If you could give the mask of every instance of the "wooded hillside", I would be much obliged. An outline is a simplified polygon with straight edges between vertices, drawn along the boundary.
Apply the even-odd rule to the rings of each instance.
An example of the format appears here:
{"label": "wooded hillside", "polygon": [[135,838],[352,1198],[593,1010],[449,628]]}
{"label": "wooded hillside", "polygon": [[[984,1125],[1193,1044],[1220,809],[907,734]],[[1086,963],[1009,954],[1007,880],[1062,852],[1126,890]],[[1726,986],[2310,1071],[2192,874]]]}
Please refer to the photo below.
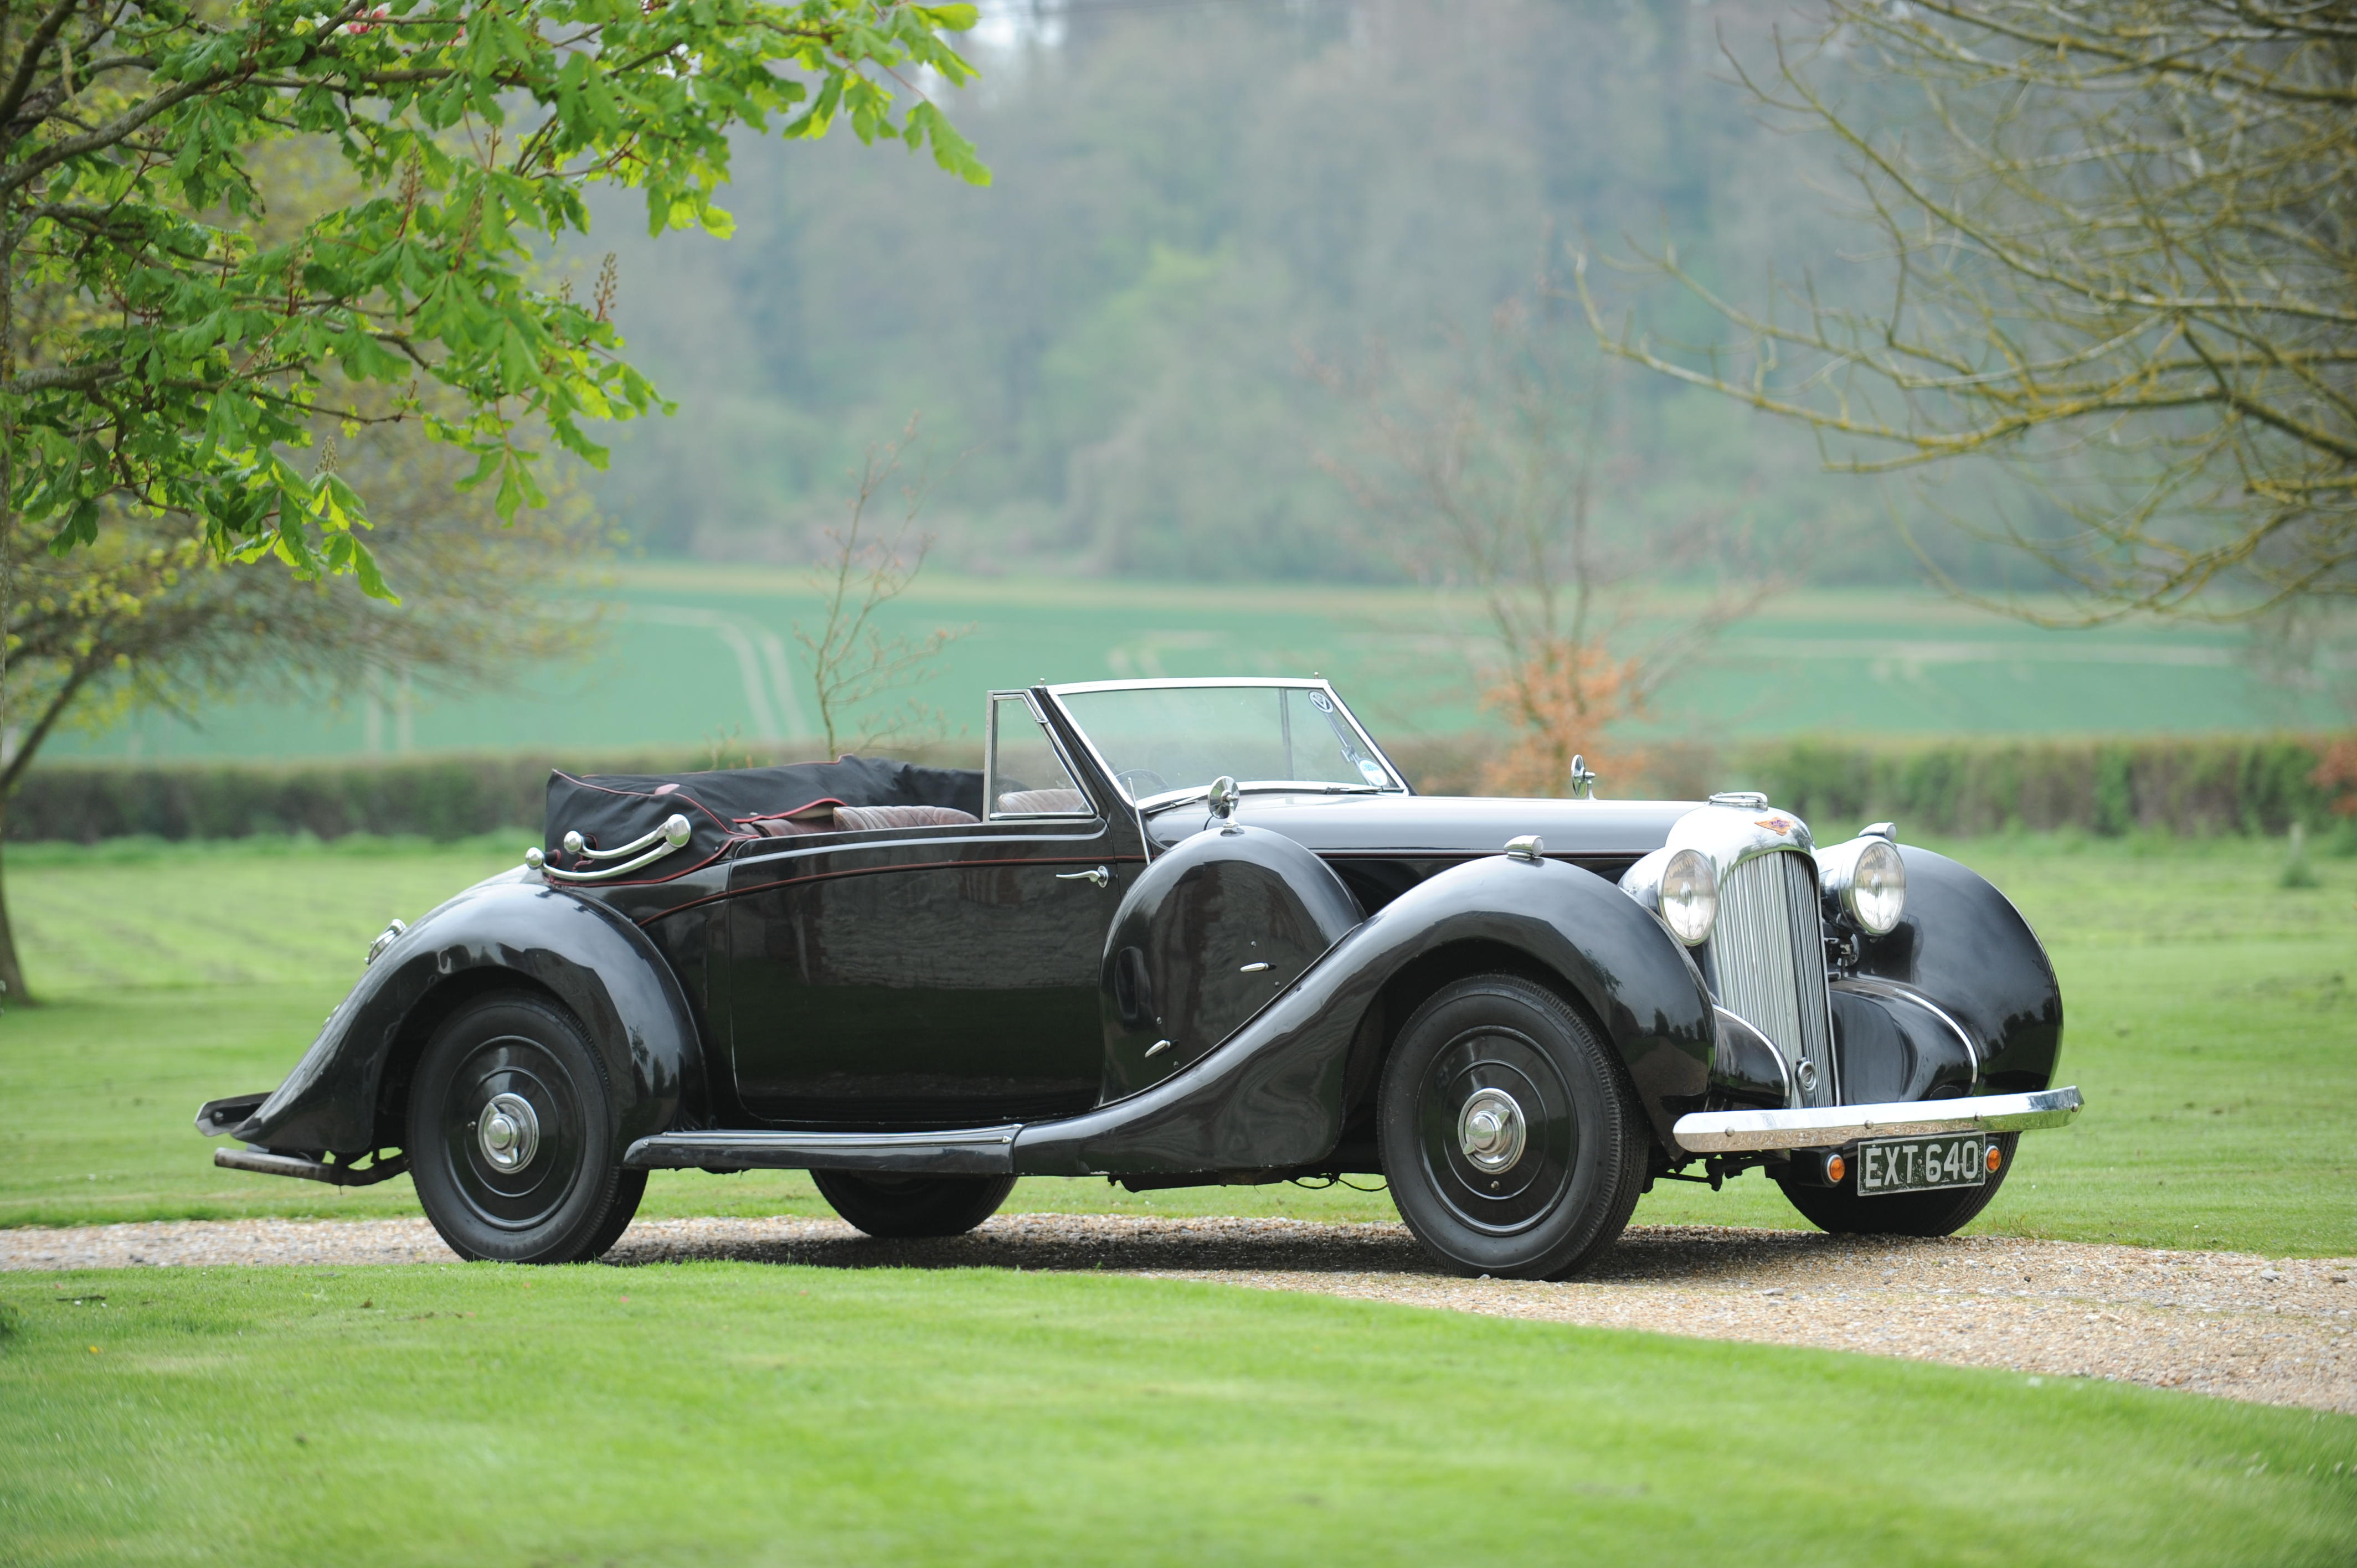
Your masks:
{"label": "wooded hillside", "polygon": [[[1726,528],[1812,543],[1818,581],[1906,581],[1918,574],[1868,487],[1825,479],[1809,437],[1637,371],[1599,368],[1575,305],[1544,299],[1543,275],[1567,285],[1568,243],[1615,252],[1671,238],[1698,272],[1757,290],[1763,261],[1845,287],[1843,196],[1832,147],[1763,129],[1719,50],[1757,55],[1803,18],[1781,0],[1297,0],[1282,5],[1082,0],[1049,12],[1003,7],[968,44],[985,76],[953,107],[996,175],[991,189],[947,189],[923,160],[859,159],[856,149],[743,145],[729,195],[738,233],[726,244],[680,234],[652,245],[623,202],[600,216],[596,244],[621,246],[621,326],[681,414],[631,432],[601,493],[609,510],[655,552],[791,561],[834,516],[860,452],[921,412],[938,482],[926,511],[950,570],[1042,569],[1140,575],[1393,578],[1401,569],[1318,460],[1353,439],[1351,401],[1320,383],[1388,369],[1443,381],[1468,372],[1497,306],[1518,297],[1533,307],[1525,349],[1604,385],[1615,414],[1601,520],[1608,529],[1709,517]],[[1955,566],[1986,578],[2002,567],[1959,544]]]}

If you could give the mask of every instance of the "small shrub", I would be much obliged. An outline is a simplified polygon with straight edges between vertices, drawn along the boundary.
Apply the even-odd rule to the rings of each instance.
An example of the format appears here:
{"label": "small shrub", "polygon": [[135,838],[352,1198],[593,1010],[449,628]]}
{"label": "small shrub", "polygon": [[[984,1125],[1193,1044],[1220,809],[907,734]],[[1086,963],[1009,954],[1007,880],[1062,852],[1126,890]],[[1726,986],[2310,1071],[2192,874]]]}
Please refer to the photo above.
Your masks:
{"label": "small shrub", "polygon": [[2287,856],[2278,878],[2279,886],[2288,889],[2305,889],[2317,887],[2319,884],[2318,875],[2309,860],[2303,826],[2296,822],[2289,830]]}

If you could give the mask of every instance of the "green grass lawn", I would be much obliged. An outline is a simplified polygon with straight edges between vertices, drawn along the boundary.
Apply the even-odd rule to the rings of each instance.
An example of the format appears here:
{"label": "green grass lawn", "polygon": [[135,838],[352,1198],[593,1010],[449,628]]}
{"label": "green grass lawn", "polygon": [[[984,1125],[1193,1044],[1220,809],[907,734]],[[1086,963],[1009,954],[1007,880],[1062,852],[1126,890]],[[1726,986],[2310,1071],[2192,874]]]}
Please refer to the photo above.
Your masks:
{"label": "green grass lawn", "polygon": [[2347,1563],[2357,1552],[2357,1420],[2098,1383],[1552,1326],[1178,1283],[981,1271],[921,1273],[706,1264],[635,1269],[160,1270],[0,1279],[11,1332],[0,1351],[0,1558],[16,1563],[1072,1563],[1688,1562],[2126,1565]]}
{"label": "green grass lawn", "polygon": [[[2330,1255],[2357,1254],[2357,860],[2319,860],[2319,888],[2279,888],[2280,846],[2238,840],[2102,842],[2033,835],[1947,845],[2015,896],[2055,951],[2068,1009],[2063,1077],[2086,1091],[2091,1107],[2072,1128],[2026,1138],[2019,1170],[1975,1228],[2012,1234]],[[215,1170],[188,1121],[200,1100],[274,1084],[289,1069],[359,967],[367,939],[391,916],[414,917],[467,881],[512,862],[522,832],[450,846],[392,843],[34,846],[10,852],[8,890],[34,983],[49,1004],[0,1015],[0,1091],[14,1112],[0,1133],[0,1225],[216,1216],[415,1213],[406,1178],[357,1192]],[[1092,1180],[1027,1181],[1012,1206],[1033,1210],[1272,1213],[1340,1219],[1394,1219],[1383,1195],[1295,1187],[1188,1189],[1134,1196]],[[658,1173],[642,1212],[653,1215],[827,1213],[802,1176]],[[1641,1205],[1638,1220],[1800,1225],[1773,1187],[1753,1174],[1718,1192],[1666,1183]]]}

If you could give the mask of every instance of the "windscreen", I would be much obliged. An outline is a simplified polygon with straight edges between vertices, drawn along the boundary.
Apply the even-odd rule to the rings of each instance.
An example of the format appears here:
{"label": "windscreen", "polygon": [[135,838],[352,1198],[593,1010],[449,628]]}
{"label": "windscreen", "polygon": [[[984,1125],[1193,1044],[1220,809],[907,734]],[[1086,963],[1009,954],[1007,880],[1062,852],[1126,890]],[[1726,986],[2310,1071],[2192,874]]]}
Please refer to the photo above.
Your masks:
{"label": "windscreen", "polygon": [[1137,802],[1168,792],[1200,789],[1223,774],[1245,784],[1278,782],[1361,789],[1401,788],[1322,689],[1240,685],[1129,689],[1061,693],[1060,699],[1110,766],[1122,788]]}

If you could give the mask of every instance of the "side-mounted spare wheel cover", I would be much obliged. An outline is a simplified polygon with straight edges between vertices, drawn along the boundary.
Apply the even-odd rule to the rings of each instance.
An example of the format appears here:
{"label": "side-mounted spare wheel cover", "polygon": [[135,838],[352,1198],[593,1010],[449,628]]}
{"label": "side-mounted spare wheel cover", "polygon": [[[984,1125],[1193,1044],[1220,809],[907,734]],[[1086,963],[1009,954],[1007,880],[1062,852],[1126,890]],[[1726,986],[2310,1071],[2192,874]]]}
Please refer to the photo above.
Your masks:
{"label": "side-mounted spare wheel cover", "polygon": [[1131,886],[1114,918],[1104,955],[1101,994],[1106,1042],[1104,1099],[1117,1099],[1147,1087],[1201,1057],[1287,987],[1364,918],[1355,899],[1335,873],[1306,847],[1278,833],[1232,822],[1197,834],[1160,855]]}

